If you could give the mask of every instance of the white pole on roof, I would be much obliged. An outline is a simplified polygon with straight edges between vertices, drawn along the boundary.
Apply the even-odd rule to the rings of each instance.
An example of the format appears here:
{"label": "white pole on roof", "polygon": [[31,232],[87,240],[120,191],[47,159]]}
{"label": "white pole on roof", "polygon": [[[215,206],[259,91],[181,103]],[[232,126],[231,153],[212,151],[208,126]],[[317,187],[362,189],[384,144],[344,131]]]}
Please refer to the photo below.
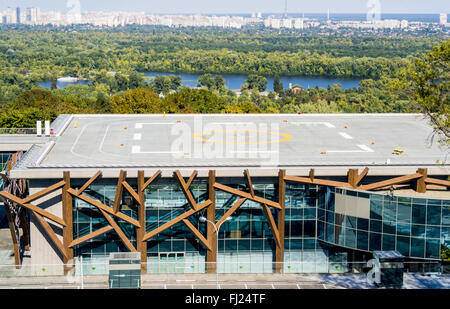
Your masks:
{"label": "white pole on roof", "polygon": [[47,120],[45,122],[45,134],[46,136],[50,136],[50,122],[51,121]]}
{"label": "white pole on roof", "polygon": [[42,134],[42,121],[38,121],[36,122],[37,136],[41,136]]}

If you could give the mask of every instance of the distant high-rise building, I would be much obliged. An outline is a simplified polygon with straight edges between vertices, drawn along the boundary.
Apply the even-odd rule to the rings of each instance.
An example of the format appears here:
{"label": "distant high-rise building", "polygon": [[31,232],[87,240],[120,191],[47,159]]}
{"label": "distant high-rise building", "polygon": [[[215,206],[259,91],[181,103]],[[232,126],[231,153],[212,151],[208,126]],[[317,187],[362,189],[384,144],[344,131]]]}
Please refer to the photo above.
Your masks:
{"label": "distant high-rise building", "polygon": [[27,8],[26,21],[29,23],[34,25],[37,24],[40,18],[40,9],[38,8]]}
{"label": "distant high-rise building", "polygon": [[440,25],[446,25],[448,20],[447,17],[447,13],[441,13],[440,16]]}
{"label": "distant high-rise building", "polygon": [[257,13],[257,18],[262,19],[262,13],[260,12]]}
{"label": "distant high-rise building", "polygon": [[19,7],[17,7],[16,10],[16,23],[19,24],[21,23],[21,11]]}

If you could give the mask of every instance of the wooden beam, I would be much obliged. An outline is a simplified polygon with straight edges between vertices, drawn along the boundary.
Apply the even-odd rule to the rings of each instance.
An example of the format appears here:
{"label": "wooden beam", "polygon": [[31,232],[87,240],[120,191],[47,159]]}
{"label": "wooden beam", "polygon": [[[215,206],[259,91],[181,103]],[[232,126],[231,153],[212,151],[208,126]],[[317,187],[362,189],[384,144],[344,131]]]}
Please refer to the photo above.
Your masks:
{"label": "wooden beam", "polygon": [[134,200],[140,204],[141,202],[141,200],[139,196],[133,189],[126,181],[123,181],[122,183],[123,187],[127,190],[134,199]]}
{"label": "wooden beam", "polygon": [[54,192],[55,191],[65,186],[65,182],[63,181],[61,181],[47,188],[27,197],[22,200],[23,201],[21,202],[26,204],[35,201],[35,200]]}
{"label": "wooden beam", "polygon": [[267,205],[263,204],[263,209],[265,216],[267,220],[276,244],[277,248],[280,248],[281,244],[280,236],[274,219],[272,213],[270,209]]}
{"label": "wooden beam", "polygon": [[42,216],[38,213],[34,211],[33,212],[37,220],[46,233],[55,245],[63,257],[63,261],[68,259],[68,257],[67,253],[63,244],[57,236],[50,226]]}
{"label": "wooden beam", "polygon": [[195,170],[190,177],[186,185],[186,186],[188,189],[191,185],[193,181],[196,177],[198,175],[198,171]]}
{"label": "wooden beam", "polygon": [[406,182],[422,177],[422,174],[417,173],[415,174],[398,177],[391,179],[374,183],[373,184],[360,186],[358,189],[369,191],[372,190],[379,188],[388,186],[402,183]]}
{"label": "wooden beam", "polygon": [[255,194],[251,178],[250,174],[248,169],[247,168],[244,172],[244,176],[245,175],[248,188],[249,192],[254,199],[255,195]]}
{"label": "wooden beam", "polygon": [[364,177],[368,174],[369,170],[368,166],[367,168],[366,166],[362,173],[358,176],[356,182],[356,186],[358,186]]}
{"label": "wooden beam", "polygon": [[285,204],[286,184],[284,179],[286,175],[286,170],[280,170],[279,173],[278,191],[279,201],[281,208],[278,213],[278,231],[280,239],[280,246],[276,248],[275,259],[276,265],[275,269],[277,273],[282,273],[284,268],[283,261],[284,263],[284,254],[285,248],[284,244],[285,236]]}
{"label": "wooden beam", "polygon": [[126,180],[127,175],[126,171],[121,170],[120,173],[117,186],[115,197],[114,199],[113,210],[114,213],[119,213],[121,204],[123,192],[123,187],[122,183]]}
{"label": "wooden beam", "polygon": [[26,209],[22,209],[21,214],[21,218],[20,218],[22,230],[23,231],[24,243],[24,247],[25,251],[29,251],[30,249],[30,235],[28,226],[28,222],[27,218]]}
{"label": "wooden beam", "polygon": [[426,183],[431,184],[439,185],[447,187],[450,187],[450,181],[449,181],[438,179],[428,178],[428,176],[425,180]]}
{"label": "wooden beam", "polygon": [[83,194],[76,196],[76,191],[70,188],[67,192],[74,196],[88,203],[93,206],[97,207],[99,210],[103,210],[107,213],[119,218],[137,227],[141,227],[138,221],[129,217],[124,214],[120,212],[114,213],[114,211],[112,208],[105,205]]}
{"label": "wooden beam", "polygon": [[215,183],[214,186],[216,189],[236,195],[256,202],[261,204],[265,204],[272,207],[279,209],[281,209],[279,203],[268,200],[257,196],[253,197],[249,193],[243,192],[233,188],[217,183]]}
{"label": "wooden beam", "polygon": [[158,170],[151,178],[144,183],[142,190],[144,190],[162,173],[162,171],[160,170]]}
{"label": "wooden beam", "polygon": [[[141,226],[141,227],[136,229],[137,251],[141,253],[141,273],[146,275],[147,271],[147,243],[143,239],[145,235],[146,229],[146,221],[145,198],[145,175],[144,171],[138,171],[137,185],[139,202],[137,213],[138,215],[138,220]],[[154,179],[157,177],[151,177]]]}
{"label": "wooden beam", "polygon": [[106,226],[96,231],[84,236],[72,241],[69,245],[70,248],[72,248],[85,242],[91,239],[113,230],[113,227],[109,226]]}
{"label": "wooden beam", "polygon": [[209,242],[206,239],[195,227],[188,219],[182,219],[183,222],[192,232],[201,242],[208,250],[211,250],[211,246]]}
{"label": "wooden beam", "polygon": [[[216,267],[217,257],[217,236],[213,225],[208,223],[206,227],[207,231],[207,239],[210,245],[211,249],[206,251],[206,273],[215,273],[217,269]],[[215,223],[216,219],[216,211],[215,207],[216,203],[216,194],[215,190],[214,185],[216,181],[216,174],[215,170],[209,170],[208,187],[208,197],[211,202],[206,211],[206,218],[211,222]]]}
{"label": "wooden beam", "polygon": [[309,179],[312,181],[310,182],[314,182],[315,176],[315,170],[313,169],[311,169],[309,173]]}
{"label": "wooden beam", "polygon": [[285,181],[297,182],[302,183],[314,184],[321,185],[337,187],[348,188],[352,188],[350,184],[349,183],[334,181],[319,179],[315,178],[312,182],[310,178],[293,176],[285,176]]}
{"label": "wooden beam", "polygon": [[416,188],[415,188],[418,193],[426,193],[427,189],[425,180],[427,177],[428,170],[426,169],[421,168],[416,172],[422,175],[423,176],[416,180]]}
{"label": "wooden beam", "polygon": [[[185,182],[179,170],[178,169],[175,173],[174,171],[174,176],[177,180],[187,200],[191,206],[192,209],[197,210],[197,204],[189,188]],[[194,175],[196,172],[197,171],[194,171]]]}
{"label": "wooden beam", "polygon": [[201,210],[211,205],[211,201],[208,200],[199,205],[197,210],[191,209],[188,211],[175,218],[150,232],[145,234],[143,240],[146,241],[151,238],[176,224]]}
{"label": "wooden beam", "polygon": [[235,202],[230,208],[215,225],[216,225],[216,229],[218,227],[229,217],[247,201],[247,199],[245,198],[241,198]]}
{"label": "wooden beam", "polygon": [[103,215],[121,239],[122,241],[128,249],[132,252],[137,252],[137,251],[122,230],[114,220],[109,214],[102,210],[100,210]]}
{"label": "wooden beam", "polygon": [[359,174],[358,169],[349,169],[348,174],[348,183],[354,188],[355,188],[359,185],[357,185],[357,181]]}
{"label": "wooden beam", "polygon": [[[66,225],[63,229],[63,243],[65,251],[67,255],[63,262],[66,264],[74,258],[74,254],[73,250],[70,246],[70,244],[73,240],[73,212],[72,197],[67,191],[71,185],[70,172],[63,172],[63,177],[65,185],[62,190],[62,216],[64,221]],[[65,275],[72,269],[66,266],[64,267]]]}
{"label": "wooden beam", "polygon": [[13,244],[13,248],[15,264],[18,269],[21,266],[20,251],[19,241],[17,237],[15,223],[14,224],[14,219],[12,215],[8,204],[4,202],[4,206],[6,215],[8,221],[8,225],[10,230],[11,237]]}
{"label": "wooden beam", "polygon": [[101,174],[102,176],[102,172],[100,171],[98,171],[95,175],[90,178],[77,192],[78,192],[78,195],[83,193]]}
{"label": "wooden beam", "polygon": [[36,206],[32,204],[23,203],[21,199],[15,196],[4,191],[0,191],[0,196],[30,210],[37,213],[50,220],[63,226],[67,226],[63,219],[60,218]]}

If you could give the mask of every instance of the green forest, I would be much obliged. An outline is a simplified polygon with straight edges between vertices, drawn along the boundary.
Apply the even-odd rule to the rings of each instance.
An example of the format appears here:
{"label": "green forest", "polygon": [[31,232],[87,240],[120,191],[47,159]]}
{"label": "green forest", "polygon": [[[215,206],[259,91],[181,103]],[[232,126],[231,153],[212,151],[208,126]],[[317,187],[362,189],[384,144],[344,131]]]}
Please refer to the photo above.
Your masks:
{"label": "green forest", "polygon": [[[410,91],[402,86],[413,62],[438,46],[449,49],[449,37],[402,37],[386,35],[345,36],[289,33],[212,30],[189,30],[152,27],[128,27],[118,30],[55,29],[50,27],[32,28],[16,28],[0,27],[0,127],[33,127],[36,120],[48,119],[52,120],[62,113],[291,113],[384,113],[417,112],[421,109],[412,101]],[[361,78],[360,87],[345,90],[338,85],[296,90],[284,89],[277,76],[308,76]],[[54,86],[48,90],[38,85],[42,81],[51,81],[64,76],[72,76],[92,81],[87,85],[74,85],[59,89]],[[247,74],[248,78],[240,95],[226,89],[223,74]],[[175,73],[194,73],[203,74],[198,81],[199,89],[190,89],[182,86],[180,77]],[[275,76],[274,92],[263,95],[259,93],[266,90],[268,76]],[[148,71],[173,73],[173,76],[160,76],[148,80],[143,73]]]}

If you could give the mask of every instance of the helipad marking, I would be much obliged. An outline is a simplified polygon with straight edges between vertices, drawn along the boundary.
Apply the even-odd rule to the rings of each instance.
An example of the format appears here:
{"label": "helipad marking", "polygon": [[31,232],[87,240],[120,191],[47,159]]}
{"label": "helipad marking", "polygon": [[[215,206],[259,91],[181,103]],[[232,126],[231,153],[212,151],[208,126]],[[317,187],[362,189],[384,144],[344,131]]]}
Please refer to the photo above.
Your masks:
{"label": "helipad marking", "polygon": [[371,153],[375,152],[374,150],[370,148],[365,145],[356,145],[362,150],[328,150],[327,153]]}
{"label": "helipad marking", "polygon": [[177,124],[173,122],[169,122],[167,123],[136,123],[135,125],[135,129],[142,129],[144,125],[172,125]]}
{"label": "helipad marking", "polygon": [[339,136],[340,135],[346,139],[353,139],[353,137],[349,135],[348,134],[343,132],[339,132]]}
{"label": "helipad marking", "polygon": [[337,128],[334,125],[328,122],[289,122],[289,124],[300,125],[323,125],[329,128]]}
{"label": "helipad marking", "polygon": [[132,146],[132,154],[179,154],[183,152],[164,151],[147,152],[141,151],[141,146],[135,145],[136,146]]}

